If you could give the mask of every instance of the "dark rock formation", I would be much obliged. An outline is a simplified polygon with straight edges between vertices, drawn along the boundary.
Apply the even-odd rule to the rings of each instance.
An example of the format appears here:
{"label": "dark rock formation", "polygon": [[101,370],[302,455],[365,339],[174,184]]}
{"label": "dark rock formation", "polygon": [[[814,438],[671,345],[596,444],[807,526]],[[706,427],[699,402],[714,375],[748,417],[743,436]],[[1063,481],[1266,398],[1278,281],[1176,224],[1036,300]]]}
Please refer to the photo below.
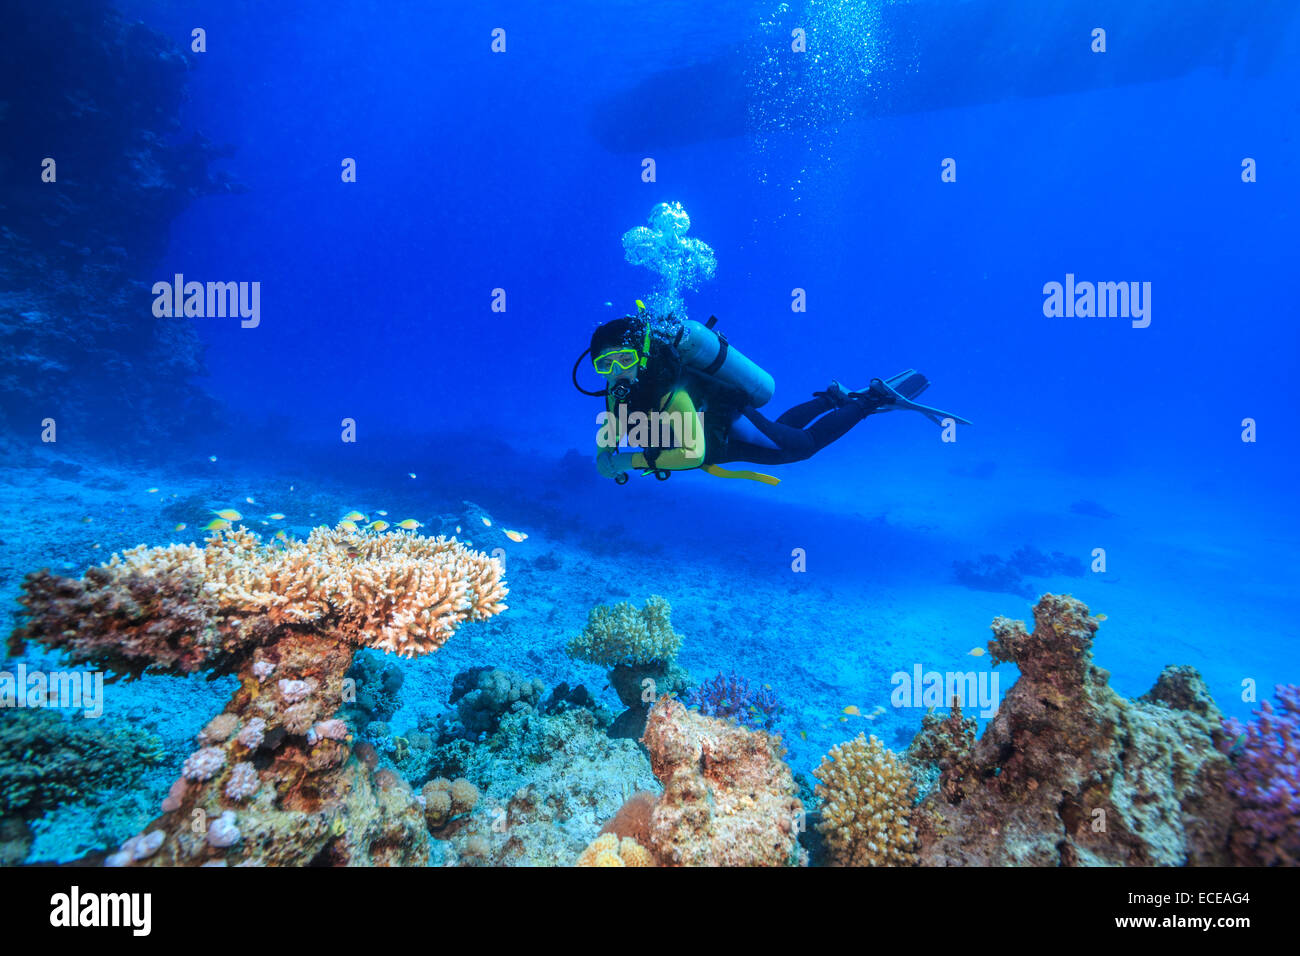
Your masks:
{"label": "dark rock formation", "polygon": [[[202,371],[200,346],[191,320],[153,317],[150,269],[165,249],[170,221],[196,196],[237,188],[208,170],[209,161],[223,154],[196,134],[182,134],[178,117],[191,57],[170,39],[120,17],[103,0],[71,0],[55,4],[23,4],[7,9],[0,47],[0,210],[0,419],[35,439],[44,418],[55,418],[61,435],[117,445],[178,433],[203,423],[212,407],[189,378]],[[55,181],[43,181],[45,159],[54,160]]]}
{"label": "dark rock formation", "polygon": [[1035,630],[1027,632],[1023,622],[997,617],[989,648],[994,662],[1015,662],[1022,672],[973,750],[959,723],[931,720],[911,751],[943,769],[940,783],[921,802],[915,815],[922,865],[1224,865],[1230,862],[1226,840],[1234,806],[1224,784],[1230,763],[1218,749],[1222,719],[1194,668],[1167,667],[1150,693],[1137,700],[1125,700],[1108,687],[1108,673],[1092,663],[1091,645],[1099,624],[1079,600],[1048,594],[1034,608]]}

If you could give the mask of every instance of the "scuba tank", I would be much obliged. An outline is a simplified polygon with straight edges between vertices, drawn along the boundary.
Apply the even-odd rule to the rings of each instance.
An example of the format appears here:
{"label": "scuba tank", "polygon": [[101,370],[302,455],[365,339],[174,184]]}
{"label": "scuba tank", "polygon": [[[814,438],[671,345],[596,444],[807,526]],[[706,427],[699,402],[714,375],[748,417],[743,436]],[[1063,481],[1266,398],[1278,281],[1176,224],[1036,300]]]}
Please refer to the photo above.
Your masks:
{"label": "scuba tank", "polygon": [[685,320],[673,343],[684,366],[713,377],[746,393],[753,407],[760,407],[770,400],[774,393],[775,385],[773,377],[736,349],[730,346],[725,336],[712,328],[718,320],[712,315],[706,324],[689,319]]}

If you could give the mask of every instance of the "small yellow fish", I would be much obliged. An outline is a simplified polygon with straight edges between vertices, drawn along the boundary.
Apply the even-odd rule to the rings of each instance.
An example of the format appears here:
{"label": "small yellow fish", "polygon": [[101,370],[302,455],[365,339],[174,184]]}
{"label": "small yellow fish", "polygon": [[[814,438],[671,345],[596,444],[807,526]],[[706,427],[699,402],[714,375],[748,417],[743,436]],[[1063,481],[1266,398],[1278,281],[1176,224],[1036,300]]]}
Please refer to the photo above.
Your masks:
{"label": "small yellow fish", "polygon": [[469,540],[467,540],[463,542],[466,546],[472,546],[473,542]]}
{"label": "small yellow fish", "polygon": [[223,509],[223,510],[211,512],[220,518],[229,521],[236,521],[242,519],[242,515],[236,509]]}
{"label": "small yellow fish", "polygon": [[396,527],[406,530],[414,530],[417,528],[422,527],[422,524],[416,520],[408,518],[401,521],[396,524]]}
{"label": "small yellow fish", "polygon": [[212,455],[207,459],[211,462],[215,462],[218,460],[216,455]]}
{"label": "small yellow fish", "polygon": [[1107,616],[1105,613],[1095,614],[1094,616],[1097,621],[1103,621],[1107,620]]}
{"label": "small yellow fish", "polygon": [[158,492],[160,488],[154,487],[146,489],[146,493],[153,494]]}
{"label": "small yellow fish", "polygon": [[481,520],[485,527],[491,527],[492,523],[491,523],[490,519],[485,516],[481,516]]}
{"label": "small yellow fish", "polygon": [[411,479],[415,479],[417,477],[415,473],[408,473],[408,477]]}
{"label": "small yellow fish", "polygon": [[839,721],[843,723],[848,721],[848,717],[844,716],[840,716],[842,717],[839,717]]}
{"label": "small yellow fish", "polygon": [[283,530],[279,530],[272,536],[276,539],[287,543],[288,539],[286,534]]}
{"label": "small yellow fish", "polygon": [[847,715],[857,716],[861,716],[860,709],[855,705],[849,705],[844,708],[843,713]]}
{"label": "small yellow fish", "polygon": [[763,685],[762,685],[764,690],[771,691],[773,687],[769,684],[765,684]]}
{"label": "small yellow fish", "polygon": [[353,510],[344,516],[342,520],[350,522],[364,522],[368,520],[367,516],[357,511]]}
{"label": "small yellow fish", "polygon": [[358,532],[358,527],[352,520],[341,520],[338,525],[338,529],[350,532]]}
{"label": "small yellow fish", "polygon": [[254,498],[250,496],[246,496],[245,501],[249,504],[256,504]]}
{"label": "small yellow fish", "polygon": [[216,531],[229,529],[231,525],[230,521],[220,518],[215,518],[204,526],[204,530],[211,531]]}
{"label": "small yellow fish", "polygon": [[968,652],[969,656],[979,657],[984,656],[985,652],[985,648],[977,646]]}
{"label": "small yellow fish", "polygon": [[179,523],[174,526],[173,531],[181,531],[186,529],[187,525],[184,523]]}
{"label": "small yellow fish", "polygon": [[387,516],[388,514],[389,513],[385,510],[381,509],[377,511],[377,514],[381,516]]}
{"label": "small yellow fish", "polygon": [[510,530],[503,530],[503,533],[511,540],[517,543],[524,540],[529,536],[526,534],[518,531]]}
{"label": "small yellow fish", "polygon": [[455,533],[460,534],[462,529],[460,525],[455,526]]}
{"label": "small yellow fish", "polygon": [[807,735],[805,731],[801,730],[800,729],[799,734],[799,735],[803,740],[807,740]]}
{"label": "small yellow fish", "polygon": [[372,521],[368,526],[369,528],[377,532],[381,532],[385,530],[389,527],[389,523],[381,520]]}
{"label": "small yellow fish", "polygon": [[285,514],[276,512],[267,516],[271,520],[284,520],[286,516]]}

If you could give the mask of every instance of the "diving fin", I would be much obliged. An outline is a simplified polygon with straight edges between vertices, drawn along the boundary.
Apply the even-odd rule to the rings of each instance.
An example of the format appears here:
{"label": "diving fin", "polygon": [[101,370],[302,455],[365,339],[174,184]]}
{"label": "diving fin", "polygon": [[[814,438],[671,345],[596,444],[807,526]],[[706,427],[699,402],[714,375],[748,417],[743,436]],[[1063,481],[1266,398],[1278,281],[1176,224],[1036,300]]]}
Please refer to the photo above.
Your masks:
{"label": "diving fin", "polygon": [[944,419],[951,419],[957,423],[971,425],[970,421],[956,415],[928,406],[920,404],[912,400],[927,388],[930,384],[924,375],[910,369],[885,380],[873,379],[867,389],[851,393],[854,398],[872,406],[867,414],[903,409],[919,412],[942,427]]}

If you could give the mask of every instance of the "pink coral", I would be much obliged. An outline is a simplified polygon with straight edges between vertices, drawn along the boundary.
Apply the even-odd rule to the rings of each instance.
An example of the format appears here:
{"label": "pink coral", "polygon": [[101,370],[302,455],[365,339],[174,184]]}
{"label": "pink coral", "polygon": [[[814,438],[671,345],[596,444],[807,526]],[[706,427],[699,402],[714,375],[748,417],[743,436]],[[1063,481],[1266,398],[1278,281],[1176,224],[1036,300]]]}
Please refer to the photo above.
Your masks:
{"label": "pink coral", "polygon": [[292,704],[302,700],[308,695],[310,688],[306,681],[295,679],[281,679],[278,684],[281,695],[287,703]]}
{"label": "pink coral", "polygon": [[223,750],[217,747],[206,747],[195,752],[188,757],[184,763],[182,773],[185,778],[195,781],[205,781],[216,775],[225,764],[225,754]]}
{"label": "pink coral", "polygon": [[259,778],[255,767],[250,762],[242,762],[235,765],[227,782],[225,789],[226,796],[233,800],[238,801],[245,799],[255,793],[259,785]]}
{"label": "pink coral", "polygon": [[239,743],[250,750],[256,750],[264,741],[266,722],[262,717],[254,717],[249,722],[240,732],[237,739]]}
{"label": "pink coral", "polygon": [[318,722],[314,727],[318,739],[328,739],[345,742],[347,734],[347,725],[343,720],[336,718]]}
{"label": "pink coral", "polygon": [[228,810],[222,813],[220,817],[212,821],[207,832],[207,843],[214,848],[225,848],[233,845],[241,840],[241,834],[236,824],[236,817],[233,811]]}

